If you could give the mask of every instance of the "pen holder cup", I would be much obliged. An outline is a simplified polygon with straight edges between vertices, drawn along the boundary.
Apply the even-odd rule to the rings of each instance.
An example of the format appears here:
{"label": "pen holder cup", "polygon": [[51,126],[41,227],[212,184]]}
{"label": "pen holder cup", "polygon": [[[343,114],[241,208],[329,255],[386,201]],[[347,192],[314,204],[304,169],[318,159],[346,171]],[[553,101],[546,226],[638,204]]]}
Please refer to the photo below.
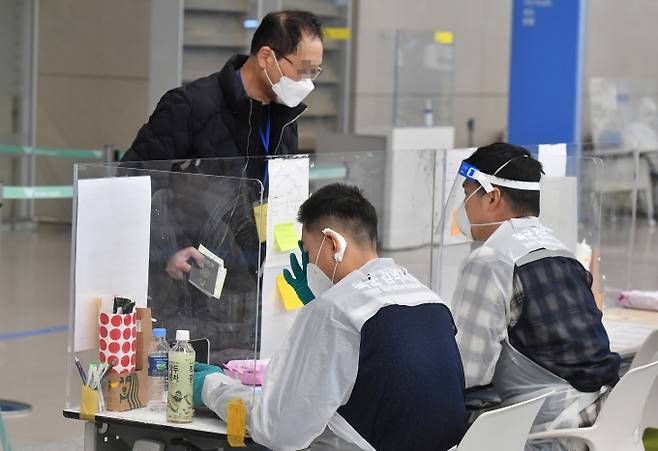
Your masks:
{"label": "pen holder cup", "polygon": [[99,322],[99,361],[102,363],[114,364],[112,372],[118,374],[126,374],[135,371],[137,360],[137,335],[136,312],[128,314],[116,314],[100,313],[98,318]]}
{"label": "pen holder cup", "polygon": [[86,385],[83,385],[81,391],[80,420],[93,422],[97,413],[99,410],[99,397],[98,399],[99,392],[92,389]]}

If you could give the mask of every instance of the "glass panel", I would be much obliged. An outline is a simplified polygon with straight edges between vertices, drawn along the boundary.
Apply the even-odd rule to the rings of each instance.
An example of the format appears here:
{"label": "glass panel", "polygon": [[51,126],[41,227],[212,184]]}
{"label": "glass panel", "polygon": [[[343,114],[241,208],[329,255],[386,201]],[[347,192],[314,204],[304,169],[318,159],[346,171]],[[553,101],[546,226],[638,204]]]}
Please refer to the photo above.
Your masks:
{"label": "glass panel", "polygon": [[[406,268],[423,283],[430,285],[432,270],[432,251],[434,220],[434,174],[436,153],[432,151],[412,151],[396,154],[395,159],[387,151],[370,152],[325,153],[317,155],[303,155],[270,157],[202,159],[175,162],[157,161],[123,164],[123,168],[138,167],[161,171],[171,171],[172,165],[202,174],[265,177],[267,164],[274,160],[293,161],[303,159],[309,162],[309,193],[329,184],[338,182],[352,184],[360,187],[377,210],[379,222],[379,256],[394,258],[397,263]],[[275,279],[287,265],[288,258],[284,258],[279,264],[264,264],[262,307],[263,312],[261,328],[260,357],[268,357],[276,349],[295,318],[295,311],[286,312],[279,304]],[[265,199],[269,189],[266,184]],[[264,245],[262,253],[266,254]]]}
{"label": "glass panel", "polygon": [[601,230],[602,252],[601,268],[605,279],[607,303],[615,306],[619,291],[629,289],[652,290],[653,270],[651,247],[655,225],[656,183],[654,166],[650,159],[658,152],[617,145],[594,143],[586,154],[602,159],[604,164],[600,176],[595,179],[595,188],[602,196],[602,226]]}
{"label": "glass panel", "polygon": [[[142,233],[148,241],[143,247],[148,250],[148,261],[125,260],[124,265],[137,271],[143,268],[148,279],[147,306],[151,308],[152,327],[166,327],[168,341],[174,342],[176,329],[188,329],[192,339],[208,338],[210,342],[210,363],[219,365],[231,360],[253,360],[257,354],[260,305],[261,246],[258,237],[254,207],[263,204],[263,188],[260,181],[246,178],[204,174],[197,165],[186,162],[158,162],[156,170],[116,165],[76,165],[74,235],[74,254],[72,270],[70,347],[85,365],[100,360],[98,338],[81,342],[80,336],[86,332],[85,325],[98,326],[98,307],[84,308],[99,299],[104,308],[108,297],[123,296],[122,287],[134,287],[136,277],[123,267],[113,268],[108,263],[113,260],[121,262],[123,256],[111,248],[121,249]],[[142,225],[133,227],[130,218],[121,218],[125,202],[112,195],[111,189],[128,180],[141,180],[146,178],[149,192],[144,195],[150,200],[150,211],[145,216],[148,220],[148,231]],[[110,227],[121,227],[120,234],[101,223],[98,230],[89,230],[89,221],[79,221],[83,217],[88,218],[91,210],[88,197],[82,204],[79,197],[82,190],[89,194],[90,186],[97,190],[92,199],[110,212]],[[80,391],[80,378],[71,358],[69,369],[68,406],[78,406]],[[81,274],[89,275],[82,265],[89,260],[89,255],[94,255],[94,264],[107,270],[107,278],[82,280]],[[223,285],[221,281],[223,271],[202,271],[196,261],[202,261],[204,268],[223,266],[226,270]],[[180,264],[189,264],[191,272],[188,276],[172,263],[177,256]],[[145,369],[140,366],[142,349],[137,351],[137,372]],[[203,255],[190,249],[207,248]],[[196,360],[206,360],[200,354]]]}
{"label": "glass panel", "polygon": [[396,127],[444,126],[453,124],[453,89],[454,53],[452,32],[442,31],[428,31],[424,32],[397,30],[396,42],[394,117],[394,123]]}

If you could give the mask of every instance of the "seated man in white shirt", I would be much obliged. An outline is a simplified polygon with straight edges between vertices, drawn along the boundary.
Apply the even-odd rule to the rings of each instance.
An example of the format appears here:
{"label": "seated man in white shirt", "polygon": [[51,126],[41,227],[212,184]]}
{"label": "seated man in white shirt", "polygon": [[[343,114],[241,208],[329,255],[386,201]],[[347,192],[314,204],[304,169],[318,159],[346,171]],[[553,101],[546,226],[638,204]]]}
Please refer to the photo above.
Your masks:
{"label": "seated man in white shirt", "polygon": [[319,189],[300,207],[299,220],[302,224],[302,264],[291,254],[291,264],[295,277],[287,273],[286,278],[306,304],[300,311],[282,346],[270,361],[261,392],[252,405],[252,388],[238,385],[220,373],[195,377],[196,390],[204,404],[226,421],[226,403],[238,396],[248,405],[248,430],[255,442],[277,450],[319,449],[361,450],[447,450],[457,444],[464,433],[465,417],[463,368],[455,340],[455,330],[450,311],[439,297],[391,259],[377,257],[377,216],[374,208],[356,187],[334,184]]}

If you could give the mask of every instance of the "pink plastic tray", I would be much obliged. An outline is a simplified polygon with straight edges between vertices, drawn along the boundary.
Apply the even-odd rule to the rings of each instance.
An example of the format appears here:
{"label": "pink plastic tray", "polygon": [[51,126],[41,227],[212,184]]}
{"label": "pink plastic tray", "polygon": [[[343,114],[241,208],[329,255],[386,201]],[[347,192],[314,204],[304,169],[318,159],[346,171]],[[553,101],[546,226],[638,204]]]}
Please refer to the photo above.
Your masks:
{"label": "pink plastic tray", "polygon": [[260,386],[262,384],[269,359],[263,360],[236,360],[230,361],[224,365],[225,369],[225,374],[232,378],[240,380],[241,383],[245,385],[255,385]]}

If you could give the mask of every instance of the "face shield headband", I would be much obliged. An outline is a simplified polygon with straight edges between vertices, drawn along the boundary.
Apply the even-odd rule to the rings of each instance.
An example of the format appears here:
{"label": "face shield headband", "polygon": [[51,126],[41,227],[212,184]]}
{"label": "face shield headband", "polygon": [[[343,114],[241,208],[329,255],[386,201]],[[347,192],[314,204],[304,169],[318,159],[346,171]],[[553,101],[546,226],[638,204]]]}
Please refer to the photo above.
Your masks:
{"label": "face shield headband", "polygon": [[[459,175],[470,181],[479,183],[484,190],[488,193],[492,192],[494,189],[493,185],[496,185],[514,189],[530,191],[540,191],[540,182],[533,182],[513,180],[502,178],[495,175],[487,174],[481,171],[476,167],[464,161],[463,161],[459,170]],[[501,166],[496,172],[497,173],[513,160],[510,160]]]}

